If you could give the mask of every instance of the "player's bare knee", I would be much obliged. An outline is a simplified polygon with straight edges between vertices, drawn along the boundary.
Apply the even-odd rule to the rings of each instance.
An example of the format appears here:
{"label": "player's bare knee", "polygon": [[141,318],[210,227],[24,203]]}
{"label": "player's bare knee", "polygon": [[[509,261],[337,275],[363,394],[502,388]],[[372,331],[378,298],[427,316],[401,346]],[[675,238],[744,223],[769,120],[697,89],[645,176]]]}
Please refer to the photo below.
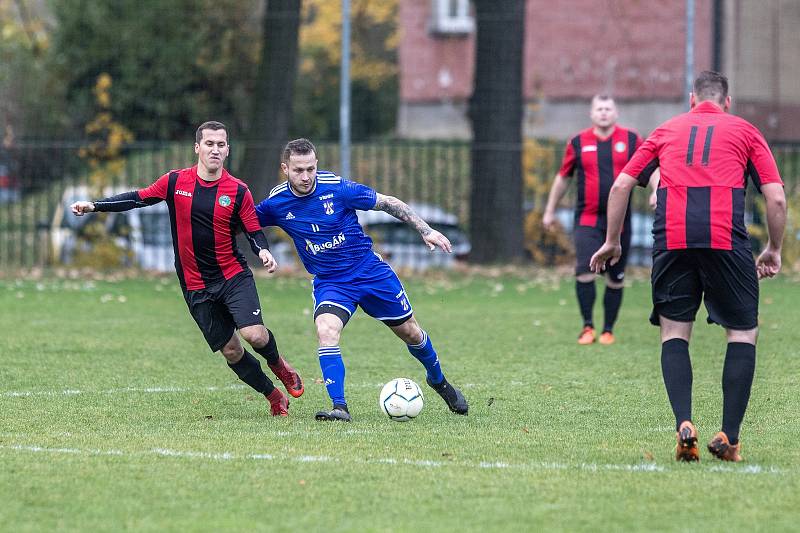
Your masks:
{"label": "player's bare knee", "polygon": [[320,320],[316,323],[318,339],[321,346],[336,346],[339,342],[341,332],[340,328],[328,321]]}
{"label": "player's bare knee", "polygon": [[596,276],[594,273],[584,273],[576,275],[576,279],[577,281],[583,283],[593,282]]}
{"label": "player's bare knee", "polygon": [[236,363],[240,361],[243,356],[244,352],[243,348],[237,338],[237,342],[229,342],[220,350],[222,354],[229,363]]}
{"label": "player's bare knee", "polygon": [[672,339],[682,339],[688,342],[690,341],[693,324],[692,322],[681,322],[668,319],[660,315],[659,319],[662,343]]}
{"label": "player's bare knee", "polygon": [[745,343],[755,345],[757,341],[758,333],[758,328],[754,328],[749,330],[740,330],[726,329],[727,343]]}
{"label": "player's bare knee", "polygon": [[407,344],[415,345],[421,343],[424,339],[423,331],[416,321],[412,318],[400,325],[392,327],[393,332]]}
{"label": "player's bare knee", "polygon": [[340,317],[332,313],[324,312],[315,317],[315,323],[318,339],[321,346],[334,346],[338,345],[341,333],[345,323]]}
{"label": "player's bare knee", "polygon": [[266,328],[260,325],[242,328],[239,332],[243,339],[254,348],[258,349],[264,347],[269,340],[269,335]]}

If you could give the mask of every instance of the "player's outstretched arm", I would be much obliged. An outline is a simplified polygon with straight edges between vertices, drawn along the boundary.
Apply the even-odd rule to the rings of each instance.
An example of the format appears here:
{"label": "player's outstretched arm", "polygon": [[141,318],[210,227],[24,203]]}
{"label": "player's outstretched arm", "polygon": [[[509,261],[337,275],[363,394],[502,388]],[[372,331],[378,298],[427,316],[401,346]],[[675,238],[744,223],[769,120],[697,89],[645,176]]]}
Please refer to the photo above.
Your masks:
{"label": "player's outstretched arm", "polygon": [[452,246],[448,238],[438,231],[432,228],[420,217],[404,202],[394,197],[377,193],[376,199],[376,203],[373,209],[383,211],[408,224],[416,229],[420,234],[431,251],[438,247],[448,253],[452,253]]}
{"label": "player's outstretched arm", "polygon": [[785,194],[782,184],[778,183],[762,184],[762,193],[765,199],[769,242],[764,250],[759,256],[756,262],[759,280],[765,277],[773,277],[780,271],[782,242],[786,220],[786,203]]}
{"label": "player's outstretched arm", "polygon": [[130,210],[136,208],[140,208],[160,202],[163,199],[156,197],[148,197],[143,200],[138,191],[130,191],[99,200],[91,201],[77,201],[71,205],[71,209],[74,215],[81,216],[90,212],[121,212]]}

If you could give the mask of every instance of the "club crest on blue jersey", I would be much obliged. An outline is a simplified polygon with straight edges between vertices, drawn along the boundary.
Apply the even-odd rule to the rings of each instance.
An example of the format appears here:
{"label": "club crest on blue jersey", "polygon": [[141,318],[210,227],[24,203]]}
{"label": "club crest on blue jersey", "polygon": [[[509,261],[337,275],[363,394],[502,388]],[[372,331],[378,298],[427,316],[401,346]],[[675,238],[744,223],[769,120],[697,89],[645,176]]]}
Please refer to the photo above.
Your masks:
{"label": "club crest on blue jersey", "polygon": [[323,203],[326,215],[330,215],[334,214],[334,205],[332,201],[328,201]]}

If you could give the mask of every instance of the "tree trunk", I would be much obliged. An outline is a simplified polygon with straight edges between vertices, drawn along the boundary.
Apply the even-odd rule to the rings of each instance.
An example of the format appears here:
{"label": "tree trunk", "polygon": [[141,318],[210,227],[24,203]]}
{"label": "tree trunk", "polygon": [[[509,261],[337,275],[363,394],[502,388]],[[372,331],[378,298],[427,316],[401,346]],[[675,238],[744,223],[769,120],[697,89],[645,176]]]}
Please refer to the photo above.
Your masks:
{"label": "tree trunk", "polygon": [[499,263],[520,259],[523,255],[523,235],[522,126],[523,108],[522,79],[525,7],[525,0],[474,0],[477,28],[474,87],[469,106],[469,112],[473,133],[471,157],[472,167],[470,208],[471,262],[484,264]]}
{"label": "tree trunk", "polygon": [[266,4],[263,21],[262,49],[252,106],[253,112],[252,121],[246,138],[247,144],[241,178],[249,185],[257,204],[279,180],[280,152],[288,140],[289,128],[292,117],[292,102],[297,69],[299,27],[301,12],[301,0],[265,0]]}

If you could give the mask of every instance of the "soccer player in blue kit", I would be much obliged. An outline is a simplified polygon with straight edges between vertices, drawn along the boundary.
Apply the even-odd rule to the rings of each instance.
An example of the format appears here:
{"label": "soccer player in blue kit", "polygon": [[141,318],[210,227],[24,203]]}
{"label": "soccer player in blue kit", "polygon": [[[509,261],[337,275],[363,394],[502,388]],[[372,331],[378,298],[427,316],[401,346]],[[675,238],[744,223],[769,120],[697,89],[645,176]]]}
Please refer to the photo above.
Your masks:
{"label": "soccer player in blue kit", "polygon": [[378,193],[369,187],[338,176],[330,172],[317,170],[317,150],[308,139],[297,139],[289,142],[283,150],[281,167],[288,179],[271,190],[268,197],[257,205],[256,210],[261,226],[279,226],[290,236],[307,271],[313,275],[314,317],[319,344],[319,360],[328,393],[333,403],[333,409],[316,413],[316,419],[324,421],[351,421],[344,393],[345,368],[339,345],[342,330],[359,305],[368,314],[386,324],[407,346],[410,353],[424,365],[427,373],[426,381],[444,400],[452,412],[467,416],[468,404],[463,394],[446,380],[442,372],[437,354],[427,334],[415,320],[410,302],[397,275],[372,249],[372,239],[365,234],[357,219],[356,210],[381,210],[405,222],[419,231],[423,240],[432,251],[437,247],[450,254],[452,246],[446,236],[433,229],[404,203],[396,198]]}

